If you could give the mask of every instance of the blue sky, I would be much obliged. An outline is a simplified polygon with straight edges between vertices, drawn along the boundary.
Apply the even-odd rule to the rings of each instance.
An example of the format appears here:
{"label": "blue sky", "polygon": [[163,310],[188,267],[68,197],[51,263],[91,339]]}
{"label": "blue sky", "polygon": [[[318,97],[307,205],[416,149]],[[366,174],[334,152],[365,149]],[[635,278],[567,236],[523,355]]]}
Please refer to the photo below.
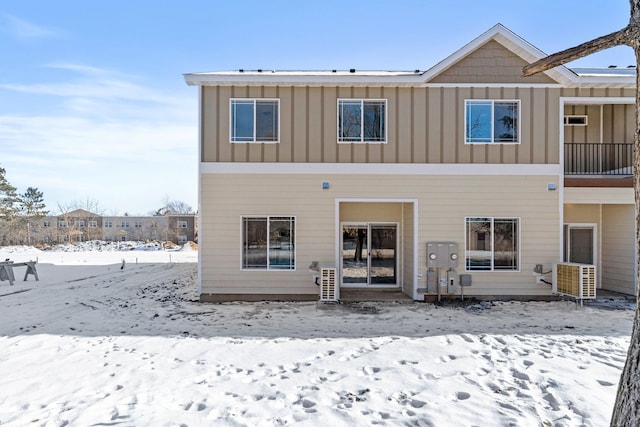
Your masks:
{"label": "blue sky", "polygon": [[[543,0],[539,1],[465,0],[446,2],[435,0],[222,1],[70,0],[0,1],[0,166],[6,169],[8,179],[21,193],[31,186],[43,190],[49,210],[92,199],[108,214],[146,214],[162,206],[163,199],[182,200],[197,209],[197,90],[184,84],[183,73],[245,69],[312,70],[346,69],[375,70],[423,70],[431,67],[497,23],[501,23],[543,51],[550,54],[624,27],[630,18],[628,0]],[[631,48],[621,46],[578,61],[569,66],[604,67],[613,64],[623,67],[636,63]]]}

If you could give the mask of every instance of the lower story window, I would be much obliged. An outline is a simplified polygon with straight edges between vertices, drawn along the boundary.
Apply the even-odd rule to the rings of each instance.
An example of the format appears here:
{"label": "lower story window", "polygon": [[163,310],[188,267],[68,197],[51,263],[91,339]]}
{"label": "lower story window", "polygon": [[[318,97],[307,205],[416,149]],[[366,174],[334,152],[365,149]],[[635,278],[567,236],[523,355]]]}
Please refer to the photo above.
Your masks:
{"label": "lower story window", "polygon": [[465,270],[470,271],[519,271],[519,219],[512,218],[468,217],[466,223]]}
{"label": "lower story window", "polygon": [[287,216],[265,216],[261,217],[242,217],[242,269],[281,270],[295,270],[295,218]]}

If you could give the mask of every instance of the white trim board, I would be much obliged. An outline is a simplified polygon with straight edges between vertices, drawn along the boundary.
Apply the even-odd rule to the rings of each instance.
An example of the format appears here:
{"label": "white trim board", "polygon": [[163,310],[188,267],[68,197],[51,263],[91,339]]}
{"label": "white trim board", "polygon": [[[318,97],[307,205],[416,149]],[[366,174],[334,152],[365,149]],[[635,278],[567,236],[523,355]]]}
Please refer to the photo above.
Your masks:
{"label": "white trim board", "polygon": [[561,108],[566,104],[589,105],[616,104],[635,104],[635,97],[559,97]]}
{"label": "white trim board", "polygon": [[324,175],[333,174],[356,175],[449,175],[453,176],[462,175],[483,175],[490,176],[511,175],[515,176],[528,175],[555,175],[559,177],[564,177],[564,171],[561,164],[451,164],[447,163],[437,164],[377,163],[364,163],[360,164],[346,163],[274,163],[252,162],[202,162],[200,166],[200,175],[211,174],[297,174],[308,175],[313,174]]}

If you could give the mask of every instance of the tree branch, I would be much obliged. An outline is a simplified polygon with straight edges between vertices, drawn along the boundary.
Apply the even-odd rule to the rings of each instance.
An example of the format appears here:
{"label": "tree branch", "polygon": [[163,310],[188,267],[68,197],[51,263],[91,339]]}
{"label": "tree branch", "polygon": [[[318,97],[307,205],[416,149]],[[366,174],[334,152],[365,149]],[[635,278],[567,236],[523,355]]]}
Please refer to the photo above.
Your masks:
{"label": "tree branch", "polygon": [[595,39],[557,53],[550,55],[524,67],[522,76],[527,77],[539,73],[599,51],[612,47],[625,44],[628,45],[632,43],[632,34],[635,32],[630,25],[618,31]]}

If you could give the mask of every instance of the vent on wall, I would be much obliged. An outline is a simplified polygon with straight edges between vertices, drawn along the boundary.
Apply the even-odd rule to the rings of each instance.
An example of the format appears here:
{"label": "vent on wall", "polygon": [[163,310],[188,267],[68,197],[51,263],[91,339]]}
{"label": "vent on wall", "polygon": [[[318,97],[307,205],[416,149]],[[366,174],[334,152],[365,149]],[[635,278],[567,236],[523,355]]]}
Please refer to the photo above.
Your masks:
{"label": "vent on wall", "polygon": [[339,293],[337,284],[336,280],[337,272],[336,268],[332,268],[322,267],[320,273],[320,301],[327,302],[335,302],[339,300]]}
{"label": "vent on wall", "polygon": [[558,263],[554,269],[554,275],[555,291],[560,294],[570,296],[579,299],[596,299],[596,267],[591,265],[572,263]]}
{"label": "vent on wall", "polygon": [[588,122],[588,117],[585,115],[565,115],[564,118],[564,125],[569,126],[587,126]]}

